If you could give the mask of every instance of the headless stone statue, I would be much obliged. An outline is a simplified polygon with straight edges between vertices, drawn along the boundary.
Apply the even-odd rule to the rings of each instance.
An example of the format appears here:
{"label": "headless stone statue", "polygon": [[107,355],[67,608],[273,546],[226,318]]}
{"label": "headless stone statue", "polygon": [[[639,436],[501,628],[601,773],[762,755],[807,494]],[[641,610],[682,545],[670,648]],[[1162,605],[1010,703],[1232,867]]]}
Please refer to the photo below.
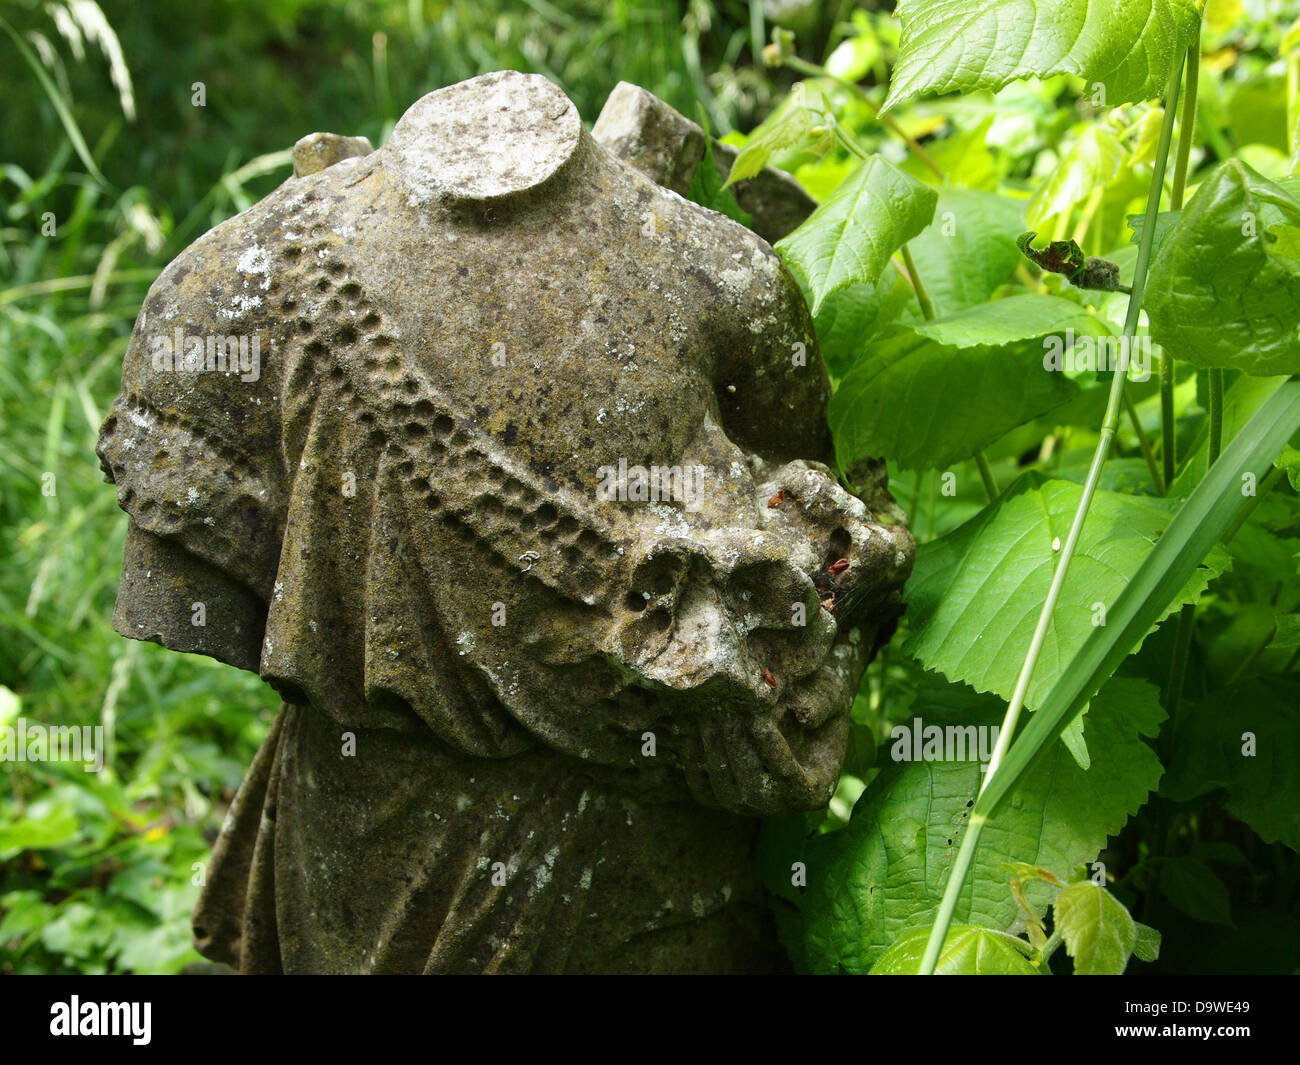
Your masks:
{"label": "headless stone statue", "polygon": [[849,706],[867,660],[894,627],[914,547],[880,476],[856,499],[835,482],[825,416],[829,386],[800,291],[769,246],[751,231],[664,188],[592,138],[569,100],[545,78],[504,71],[452,86],[417,101],[378,152],[362,139],[319,134],[300,143],[293,179],[189,247],[152,285],[125,358],[122,391],[104,425],[98,451],[130,522],[115,624],[123,635],[213,657],[263,676],[284,703],[228,814],[193,921],[198,950],[247,972],[764,972],[783,965],[751,866],[758,817],[820,807],[833,793],[846,742]]}

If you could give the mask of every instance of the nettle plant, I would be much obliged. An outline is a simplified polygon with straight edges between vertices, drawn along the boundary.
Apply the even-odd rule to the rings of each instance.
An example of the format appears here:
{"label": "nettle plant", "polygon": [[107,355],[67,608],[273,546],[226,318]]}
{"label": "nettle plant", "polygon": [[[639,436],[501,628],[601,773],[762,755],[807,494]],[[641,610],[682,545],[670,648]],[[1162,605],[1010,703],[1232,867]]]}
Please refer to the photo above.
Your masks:
{"label": "nettle plant", "polygon": [[802,283],[836,388],[829,412],[842,474],[850,485],[865,458],[883,454],[920,546],[902,630],[870,670],[855,704],[851,756],[830,814],[769,823],[760,855],[788,947],[800,968],[820,972],[1121,973],[1135,957],[1173,969],[1226,964],[1293,970],[1300,960],[1295,894],[1300,878],[1299,510],[1300,452],[1289,446],[1300,419],[1300,195],[1294,167],[1300,112],[1300,21],[1286,34],[1276,5],[1185,0],[1041,0],[1031,24],[1020,0],[902,0],[894,18],[859,11],[822,66],[798,56],[792,36],[778,29],[764,59],[804,78],[744,146],[728,181],[749,177],[769,162],[792,169],[822,203],[777,249]]}

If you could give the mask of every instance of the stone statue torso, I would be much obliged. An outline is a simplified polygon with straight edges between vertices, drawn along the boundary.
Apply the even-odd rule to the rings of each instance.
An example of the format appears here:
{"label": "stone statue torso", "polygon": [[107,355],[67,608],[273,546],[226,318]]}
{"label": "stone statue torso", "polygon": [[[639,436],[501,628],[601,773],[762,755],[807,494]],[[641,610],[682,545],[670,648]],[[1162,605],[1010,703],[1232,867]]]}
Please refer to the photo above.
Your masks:
{"label": "stone statue torso", "polygon": [[[913,546],[883,491],[868,507],[835,484],[824,417],[828,386],[799,289],[761,238],[651,182],[591,139],[565,96],[542,78],[502,72],[436,92],[413,105],[383,148],[304,173],[190,247],[152,286],[125,359],[123,392],[105,424],[99,452],[131,521],[116,623],[121,632],[258,671],[285,703],[234,804],[194,921],[200,950],[250,971],[750,971],[780,964],[749,863],[757,815],[816,807],[830,797],[843,753],[849,704],[868,655],[891,630]],[[611,470],[677,470],[676,495],[627,481],[610,497]],[[833,613],[836,594],[849,587],[871,590],[853,624]]]}

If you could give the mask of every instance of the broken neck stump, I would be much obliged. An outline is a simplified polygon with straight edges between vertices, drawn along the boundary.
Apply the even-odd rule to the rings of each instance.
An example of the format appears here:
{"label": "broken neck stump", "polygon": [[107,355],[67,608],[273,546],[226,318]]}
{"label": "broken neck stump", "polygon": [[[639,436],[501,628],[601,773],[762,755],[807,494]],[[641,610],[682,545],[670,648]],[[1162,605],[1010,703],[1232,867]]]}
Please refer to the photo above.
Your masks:
{"label": "broken neck stump", "polygon": [[914,546],[881,480],[860,500],[836,484],[825,416],[829,387],[800,290],[763,238],[659,185],[619,153],[636,138],[625,115],[609,148],[585,131],[571,102],[545,78],[505,71],[452,86],[417,101],[377,152],[364,140],[317,133],[298,145],[294,177],[249,210],[216,227],[169,265],[149,291],[125,359],[122,391],[104,425],[98,451],[130,522],[115,624],[123,635],[213,657],[263,676],[284,702],[225,822],[194,920],[199,950],[248,972],[763,971],[782,964],[751,867],[757,817],[824,806],[837,783],[855,687],[872,652],[893,630]]}

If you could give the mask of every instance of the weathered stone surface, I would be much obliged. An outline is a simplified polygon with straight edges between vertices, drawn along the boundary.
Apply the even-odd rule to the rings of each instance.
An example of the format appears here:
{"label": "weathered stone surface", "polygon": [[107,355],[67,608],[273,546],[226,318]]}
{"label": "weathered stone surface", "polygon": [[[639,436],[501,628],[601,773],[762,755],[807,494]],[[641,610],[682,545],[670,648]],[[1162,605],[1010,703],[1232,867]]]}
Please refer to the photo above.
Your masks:
{"label": "weathered stone surface", "polygon": [[[704,156],[705,130],[643,88],[621,81],[608,99],[591,132],[598,142],[658,183],[684,196]],[[816,203],[789,174],[768,166],[752,178],[737,182],[732,191],[741,207],[752,216],[751,227],[768,242],[775,243],[802,223],[816,207]],[[715,168],[726,178],[739,153],[736,148],[714,139],[711,146]]]}
{"label": "weathered stone surface", "polygon": [[316,173],[345,159],[367,155],[374,151],[372,143],[364,136],[348,137],[330,133],[318,132],[303,137],[294,146],[292,153],[294,177],[301,177]]}
{"label": "weathered stone surface", "polygon": [[819,807],[830,798],[844,752],[850,702],[868,657],[893,630],[914,546],[880,478],[860,500],[828,475],[827,380],[799,289],[766,243],[749,231],[664,189],[596,143],[562,93],[543,78],[504,71],[435,92],[412,105],[383,148],[301,175],[190,246],[151,287],[125,358],[122,392],[103,426],[98,452],[131,522],[115,624],[120,632],[258,671],[285,702],[220,835],[194,927],[201,951],[248,971],[757,971],[781,964],[750,864],[757,816]]}

